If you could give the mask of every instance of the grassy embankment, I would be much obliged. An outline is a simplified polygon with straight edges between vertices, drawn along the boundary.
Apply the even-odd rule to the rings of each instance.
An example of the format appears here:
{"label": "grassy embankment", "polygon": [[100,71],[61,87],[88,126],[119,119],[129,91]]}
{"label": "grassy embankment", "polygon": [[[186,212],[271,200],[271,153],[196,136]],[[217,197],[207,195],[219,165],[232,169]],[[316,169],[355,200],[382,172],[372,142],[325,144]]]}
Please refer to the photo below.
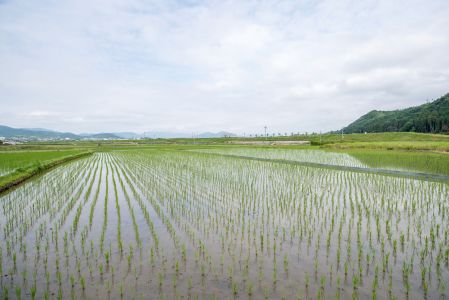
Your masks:
{"label": "grassy embankment", "polygon": [[19,151],[6,148],[1,148],[8,151],[0,151],[0,193],[12,187],[17,185],[34,176],[60,164],[91,154],[91,151],[70,149],[72,150],[54,150],[50,151],[46,150],[23,151]]}

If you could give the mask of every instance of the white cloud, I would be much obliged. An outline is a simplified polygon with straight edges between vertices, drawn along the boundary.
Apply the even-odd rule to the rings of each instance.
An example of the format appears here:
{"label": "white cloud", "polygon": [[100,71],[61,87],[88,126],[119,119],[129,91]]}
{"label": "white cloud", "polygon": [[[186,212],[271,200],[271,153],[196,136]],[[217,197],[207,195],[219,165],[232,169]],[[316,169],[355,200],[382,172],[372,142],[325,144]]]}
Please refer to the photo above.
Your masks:
{"label": "white cloud", "polygon": [[24,117],[38,118],[49,117],[58,116],[59,114],[55,112],[43,111],[30,111],[32,112],[24,113],[21,115]]}
{"label": "white cloud", "polygon": [[422,1],[350,1],[201,1],[190,4],[174,1],[45,1],[37,3],[13,0],[0,3],[0,86],[1,124],[22,127],[46,127],[77,132],[110,131],[180,130],[187,131],[228,130],[239,132],[260,132],[265,124],[274,131],[325,131],[339,128],[371,109],[395,109],[418,104],[448,92],[449,80],[449,2],[444,0]]}

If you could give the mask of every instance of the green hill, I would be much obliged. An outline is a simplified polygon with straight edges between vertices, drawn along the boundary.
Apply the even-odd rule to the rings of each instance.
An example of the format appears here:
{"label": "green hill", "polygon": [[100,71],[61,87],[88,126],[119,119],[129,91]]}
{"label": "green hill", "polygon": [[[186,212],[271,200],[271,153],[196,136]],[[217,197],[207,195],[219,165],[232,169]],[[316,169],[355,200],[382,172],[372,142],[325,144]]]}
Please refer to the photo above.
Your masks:
{"label": "green hill", "polygon": [[67,132],[58,132],[50,130],[44,129],[36,129],[16,128],[0,125],[0,137],[13,138],[13,137],[18,138],[22,137],[31,138],[38,138],[59,139],[63,139],[67,138],[72,139],[80,139],[77,135]]}
{"label": "green hill", "polygon": [[449,133],[449,93],[444,96],[432,102],[418,106],[400,110],[390,111],[380,111],[374,110],[364,115],[343,129],[345,133],[380,132],[411,132],[434,133]]}

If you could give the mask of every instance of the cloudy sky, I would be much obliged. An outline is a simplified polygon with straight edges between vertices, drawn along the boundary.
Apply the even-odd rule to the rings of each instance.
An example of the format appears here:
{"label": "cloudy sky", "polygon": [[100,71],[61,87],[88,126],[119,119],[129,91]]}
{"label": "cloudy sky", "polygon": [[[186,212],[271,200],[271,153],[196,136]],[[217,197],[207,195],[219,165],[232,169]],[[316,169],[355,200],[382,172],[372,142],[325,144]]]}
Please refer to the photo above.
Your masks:
{"label": "cloudy sky", "polygon": [[325,131],[341,128],[357,117],[373,109],[395,109],[420,104],[449,92],[449,0],[352,0],[237,1],[105,0],[42,1],[0,0],[0,124],[16,127],[39,127],[76,132],[127,131],[167,131],[194,132],[226,130],[238,133],[261,132],[266,124],[271,132]]}

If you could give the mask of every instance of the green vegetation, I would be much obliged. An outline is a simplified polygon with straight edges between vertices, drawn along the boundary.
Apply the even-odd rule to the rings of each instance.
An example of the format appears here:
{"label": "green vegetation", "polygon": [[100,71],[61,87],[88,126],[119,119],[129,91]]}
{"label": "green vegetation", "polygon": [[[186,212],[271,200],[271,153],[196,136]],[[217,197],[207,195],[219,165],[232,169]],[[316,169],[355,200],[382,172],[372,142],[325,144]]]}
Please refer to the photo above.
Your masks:
{"label": "green vegetation", "polygon": [[190,144],[196,145],[219,144],[234,144],[240,141],[264,141],[269,145],[270,141],[310,141],[314,145],[342,144],[358,142],[442,142],[446,142],[449,150],[449,135],[400,132],[383,132],[385,133],[350,134],[332,133],[320,134],[316,133],[296,135],[288,135],[278,136],[245,138],[241,137],[223,138],[197,139],[168,139],[142,140],[135,142],[141,144]]}
{"label": "green vegetation", "polygon": [[219,147],[201,149],[190,149],[190,151],[202,153],[217,154],[222,155],[265,160],[293,162],[297,162],[301,165],[308,166],[335,166],[330,169],[339,169],[338,167],[347,167],[361,169],[366,171],[372,171],[366,169],[398,170],[413,173],[419,172],[431,174],[449,175],[449,154],[423,152],[401,151],[373,150],[369,149],[341,150],[328,149],[324,150],[309,148],[287,148],[261,147],[257,148],[243,147]]}
{"label": "green vegetation", "polygon": [[[342,149],[347,148],[382,149],[389,150],[408,150],[441,151],[449,152],[449,135],[406,132],[386,132],[388,133],[346,134],[318,134],[316,133],[304,135],[280,136],[264,138],[265,137],[249,138],[222,138],[200,139],[168,139],[142,140],[135,142],[135,146],[166,145],[164,146],[188,145],[195,147],[203,147],[209,145],[229,145],[238,146],[238,143],[244,141],[263,141],[267,145],[249,146],[252,147],[277,147],[285,149],[288,148],[302,148],[306,147],[310,148],[310,146],[297,146],[293,145],[275,146],[270,146],[270,141],[310,141],[312,145],[324,148],[338,148]],[[106,149],[108,145],[112,146],[115,144],[105,144],[101,146]],[[120,146],[126,147],[124,144]]]}
{"label": "green vegetation", "polygon": [[55,151],[4,151],[0,152],[0,192],[25,180],[32,176],[52,167],[56,165],[87,154],[91,152],[79,150],[57,150]]}
{"label": "green vegetation", "polygon": [[322,144],[348,143],[359,142],[445,142],[449,143],[449,135],[435,134],[430,134],[407,132],[382,132],[384,133],[350,134],[324,134],[321,139],[319,135],[315,135],[309,139],[318,144],[320,139],[322,140]]}
{"label": "green vegetation", "polygon": [[400,132],[446,133],[449,133],[449,94],[446,95],[432,102],[418,106],[400,110],[390,111],[372,111],[358,119],[343,129],[346,133],[380,132],[389,132],[393,131]]}
{"label": "green vegetation", "polygon": [[324,148],[343,149],[364,149],[387,150],[395,150],[416,151],[439,152],[449,152],[449,143],[447,142],[414,141],[404,142],[398,141],[394,141],[390,142],[363,142],[345,143],[331,144],[324,146]]}
{"label": "green vegetation", "polygon": [[[354,134],[313,134],[294,136],[287,136],[247,138],[180,139],[150,139],[130,141],[111,141],[55,142],[27,143],[13,146],[9,145],[0,146],[0,187],[8,187],[16,184],[58,163],[68,160],[71,156],[89,152],[102,152],[126,150],[165,149],[176,150],[215,149],[233,149],[237,148],[246,149],[254,148],[285,149],[307,149],[312,150],[318,148],[335,151],[342,151],[351,153],[358,149],[365,150],[373,149],[379,151],[388,161],[388,156],[384,150],[393,150],[411,152],[449,152],[449,135],[433,134],[388,132],[388,133]],[[442,163],[432,163],[436,160],[428,158],[437,156],[418,156],[423,158],[415,163],[409,159],[410,155],[399,156],[410,162],[398,162],[408,169],[441,174],[446,174],[444,165],[445,158],[441,158]],[[313,146],[297,146],[293,145],[271,146],[268,142],[277,140],[306,140],[311,142]],[[238,145],[238,141],[264,141],[268,144],[254,146]],[[434,164],[438,169],[429,166]],[[390,167],[393,160],[389,160]]]}
{"label": "green vegetation", "polygon": [[449,175],[449,154],[429,153],[424,152],[384,151],[369,150],[367,151],[354,150],[346,152],[347,153],[368,166],[373,168],[394,169],[407,170],[428,173]]}
{"label": "green vegetation", "polygon": [[318,150],[314,148],[225,146],[173,145],[145,146],[100,147],[104,150],[60,166],[0,196],[0,274],[0,290],[3,298],[41,298],[78,299],[107,298],[139,299],[147,296],[168,299],[184,298],[219,299],[235,298],[274,299],[315,298],[320,299],[377,298],[400,299],[413,298],[432,299],[445,298],[448,292],[447,279],[449,275],[449,184],[344,170],[316,168],[231,157],[220,154],[303,160],[339,165],[403,168],[436,169],[448,156],[443,154],[361,150],[342,151]]}
{"label": "green vegetation", "polygon": [[[249,147],[272,147],[269,142],[276,141],[310,141],[313,146],[328,148],[361,148],[388,149],[439,151],[445,151],[449,152],[449,135],[406,132],[384,132],[386,133],[348,134],[319,134],[315,133],[298,135],[289,135],[262,137],[240,137],[191,139],[186,138],[164,139],[119,140],[97,141],[64,141],[42,142],[31,142],[18,145],[0,146],[0,152],[25,150],[29,151],[44,150],[53,150],[51,151],[63,150],[107,151],[118,150],[167,147],[177,148],[194,147],[202,147],[228,145],[239,146],[239,142],[257,141],[265,143],[261,145],[254,145]],[[277,147],[286,148],[302,148],[311,146],[282,145]]]}
{"label": "green vegetation", "polygon": [[63,158],[69,156],[81,153],[77,150],[67,150],[63,151],[16,151],[0,152],[0,174],[10,173],[18,170],[27,168],[31,166],[40,164],[57,159]]}

